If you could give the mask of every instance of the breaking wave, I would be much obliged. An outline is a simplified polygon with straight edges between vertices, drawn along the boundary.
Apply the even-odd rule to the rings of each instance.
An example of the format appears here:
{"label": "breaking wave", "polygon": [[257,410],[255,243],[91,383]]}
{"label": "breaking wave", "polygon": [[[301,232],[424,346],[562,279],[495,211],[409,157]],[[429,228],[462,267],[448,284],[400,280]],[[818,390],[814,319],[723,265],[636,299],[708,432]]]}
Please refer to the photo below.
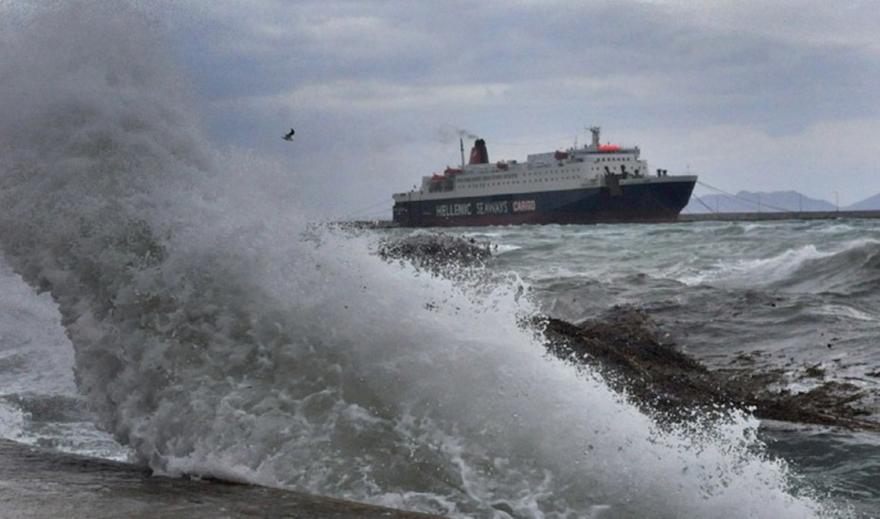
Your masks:
{"label": "breaking wave", "polygon": [[778,282],[778,286],[793,290],[817,292],[830,292],[850,295],[876,290],[880,283],[880,240],[860,239],[848,243],[840,250],[819,255],[801,262],[793,271],[789,277]]}
{"label": "breaking wave", "polygon": [[189,95],[153,20],[126,4],[74,2],[44,9],[24,22],[0,49],[0,239],[7,262],[34,288],[52,294],[75,350],[76,382],[102,426],[158,472],[203,474],[459,516],[597,516],[804,517],[823,514],[823,507],[806,494],[796,495],[786,464],[765,457],[752,419],[738,414],[699,431],[662,431],[592,375],[545,357],[541,342],[518,322],[534,310],[504,283],[476,294],[446,279],[424,275],[405,265],[391,265],[368,253],[369,241],[308,229],[295,206],[287,174],[274,165],[242,153],[215,150],[202,135]]}
{"label": "breaking wave", "polygon": [[880,241],[869,239],[858,239],[846,243],[838,250],[822,251],[812,244],[804,245],[769,257],[731,262],[722,261],[703,271],[680,277],[681,281],[691,285],[705,283],[721,286],[760,286],[785,290],[818,293],[826,292],[845,294],[855,294],[876,289],[880,280]]}

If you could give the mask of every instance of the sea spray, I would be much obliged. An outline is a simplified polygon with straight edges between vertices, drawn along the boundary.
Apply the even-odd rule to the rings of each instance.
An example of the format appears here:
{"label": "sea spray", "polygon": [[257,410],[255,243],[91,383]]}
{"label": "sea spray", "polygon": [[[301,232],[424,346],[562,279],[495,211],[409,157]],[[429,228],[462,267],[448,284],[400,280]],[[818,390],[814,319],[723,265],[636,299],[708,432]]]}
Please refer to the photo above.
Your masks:
{"label": "sea spray", "polygon": [[72,345],[64,334],[57,307],[48,293],[37,294],[4,264],[0,264],[0,438],[82,454],[87,454],[113,459],[126,459],[129,451],[116,443],[107,434],[97,430],[76,387],[73,374],[74,357]]}
{"label": "sea spray", "polygon": [[806,517],[823,512],[812,498],[792,496],[787,466],[765,458],[754,436],[756,421],[738,414],[699,436],[661,430],[592,375],[546,357],[534,333],[519,324],[533,310],[512,285],[498,284],[475,295],[447,278],[423,275],[405,264],[388,264],[370,252],[369,241],[326,232],[313,241],[289,194],[289,179],[274,165],[240,153],[215,151],[202,136],[182,82],[152,21],[127,4],[76,2],[32,16],[0,51],[0,240],[7,260],[32,286],[53,295],[76,351],[76,379],[103,426],[159,472],[206,474],[460,516],[603,516]]}

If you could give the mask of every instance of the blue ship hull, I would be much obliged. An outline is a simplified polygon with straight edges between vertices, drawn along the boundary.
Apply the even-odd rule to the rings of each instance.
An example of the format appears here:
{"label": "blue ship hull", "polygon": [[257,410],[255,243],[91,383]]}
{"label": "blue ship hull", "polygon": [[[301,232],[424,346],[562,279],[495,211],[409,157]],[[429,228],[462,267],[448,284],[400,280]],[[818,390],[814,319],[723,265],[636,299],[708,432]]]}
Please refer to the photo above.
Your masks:
{"label": "blue ship hull", "polygon": [[397,201],[393,209],[393,220],[397,225],[409,227],[509,225],[514,224],[582,224],[624,222],[662,222],[675,221],[688,202],[695,184],[695,180],[673,181],[620,185],[618,189],[612,190],[607,187],[583,188],[567,190],[493,195],[482,197],[467,197],[427,200]]}

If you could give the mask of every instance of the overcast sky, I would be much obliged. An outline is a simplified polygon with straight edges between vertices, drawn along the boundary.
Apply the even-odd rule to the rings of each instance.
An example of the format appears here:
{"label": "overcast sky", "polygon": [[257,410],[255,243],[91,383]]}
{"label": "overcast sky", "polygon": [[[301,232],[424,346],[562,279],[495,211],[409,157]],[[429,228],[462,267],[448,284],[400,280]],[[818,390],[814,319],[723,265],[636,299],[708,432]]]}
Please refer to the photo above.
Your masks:
{"label": "overcast sky", "polygon": [[[185,9],[171,9],[171,30],[199,98],[210,133],[219,143],[245,147],[281,160],[313,202],[331,216],[390,213],[390,193],[409,189],[424,176],[459,161],[457,131],[461,129],[486,138],[491,159],[524,159],[526,154],[564,148],[587,141],[584,126],[601,125],[604,141],[639,146],[650,167],[697,173],[704,182],[728,190],[795,190],[832,201],[837,190],[842,206],[880,192],[880,2],[815,0],[762,2],[661,0],[640,2],[491,0],[475,1],[315,1],[259,0],[210,2],[193,0]],[[279,138],[291,125],[298,132],[293,144]]]}

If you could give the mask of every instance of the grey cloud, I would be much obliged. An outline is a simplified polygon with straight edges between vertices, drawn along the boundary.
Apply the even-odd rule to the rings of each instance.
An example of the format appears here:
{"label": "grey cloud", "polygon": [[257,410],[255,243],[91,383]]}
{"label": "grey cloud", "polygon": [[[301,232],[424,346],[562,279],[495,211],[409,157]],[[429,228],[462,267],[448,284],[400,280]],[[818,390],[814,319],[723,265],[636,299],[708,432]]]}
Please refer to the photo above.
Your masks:
{"label": "grey cloud", "polygon": [[[277,128],[293,123],[306,125],[314,139],[295,161],[313,170],[329,163],[327,155],[340,152],[375,158],[375,195],[392,190],[388,178],[407,185],[433,166],[377,153],[407,142],[406,152],[431,143],[455,158],[439,131],[465,127],[493,142],[574,133],[584,124],[601,124],[619,129],[621,134],[671,132],[684,137],[705,128],[748,128],[778,140],[800,135],[816,138],[809,128],[851,120],[872,121],[880,117],[876,85],[880,76],[880,51],[869,36],[880,17],[868,8],[848,9],[822,2],[778,4],[641,2],[449,2],[297,1],[263,0],[244,3],[197,4],[200,15],[176,26],[186,64],[193,72],[198,90],[207,98],[210,124],[219,138],[247,146],[275,148]],[[358,168],[343,160],[335,164],[332,175],[349,176]],[[804,167],[795,156],[789,161],[792,176]]]}
{"label": "grey cloud", "polygon": [[[302,3],[271,20],[267,10],[264,21],[288,30],[261,31],[256,20],[243,26],[248,33],[232,36],[232,40],[263,41],[255,46],[263,50],[250,55],[246,44],[238,54],[233,45],[222,59],[232,59],[232,67],[220,65],[216,56],[211,64],[219,72],[212,85],[215,95],[222,96],[222,87],[232,96],[284,93],[309,85],[320,86],[346,81],[428,89],[454,85],[511,84],[508,102],[519,102],[523,96],[535,102],[534,82],[612,76],[631,76],[633,81],[652,81],[666,90],[648,89],[651,97],[642,99],[623,89],[624,100],[636,109],[662,101],[716,121],[749,119],[758,124],[788,124],[797,128],[837,110],[844,117],[877,110],[869,78],[877,79],[878,57],[855,48],[797,47],[787,42],[727,29],[718,31],[675,20],[667,10],[651,4],[590,4],[574,8],[534,5],[500,7],[502,3],[445,3],[443,9],[427,3]],[[601,109],[607,101],[616,109],[621,105],[615,92],[573,94],[551,86],[542,90],[545,99],[589,103]],[[769,120],[761,116],[782,97],[790,108]],[[390,89],[391,98],[400,93]]]}

